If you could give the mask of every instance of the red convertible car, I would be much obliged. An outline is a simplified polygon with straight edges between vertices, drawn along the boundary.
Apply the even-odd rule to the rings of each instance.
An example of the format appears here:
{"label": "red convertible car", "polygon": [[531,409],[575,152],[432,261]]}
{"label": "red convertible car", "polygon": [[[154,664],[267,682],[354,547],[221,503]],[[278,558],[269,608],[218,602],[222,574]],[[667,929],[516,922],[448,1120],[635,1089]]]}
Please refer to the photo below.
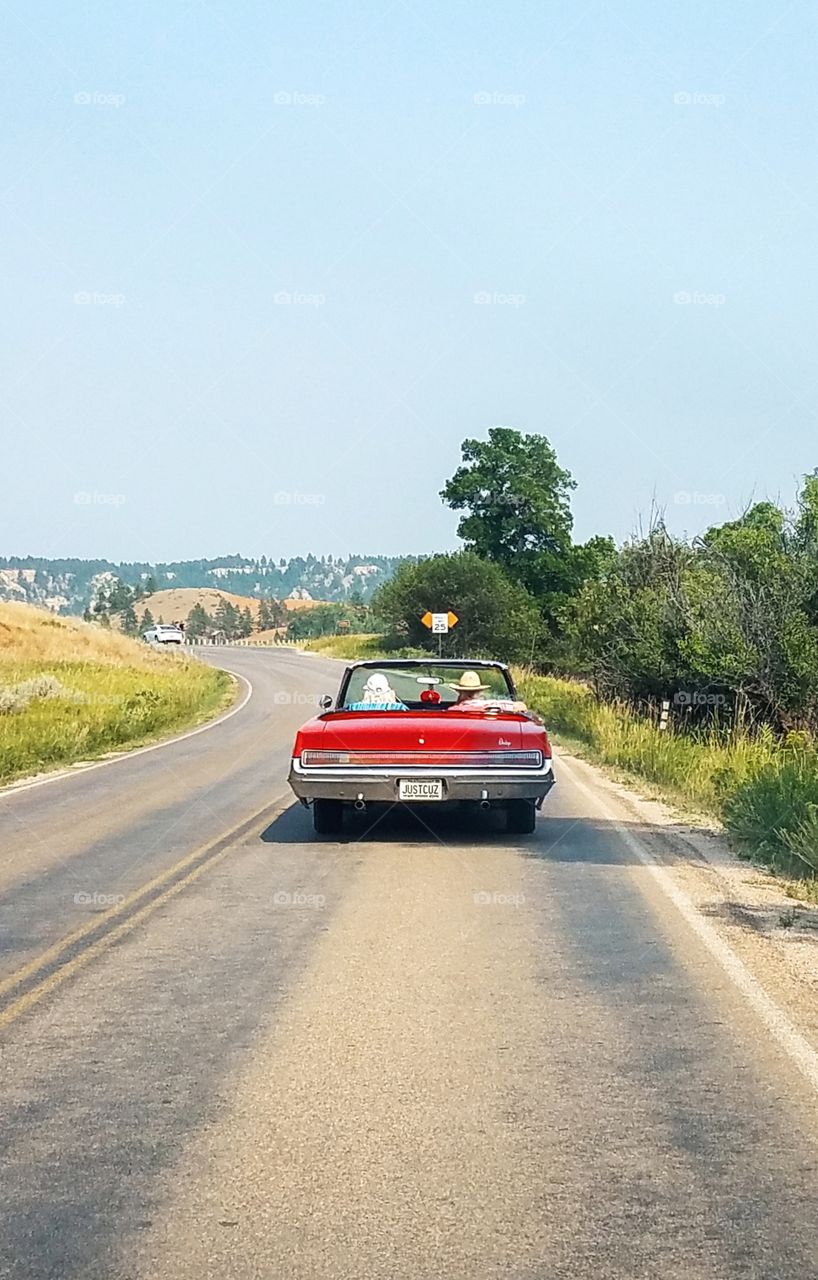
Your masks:
{"label": "red convertible car", "polygon": [[289,778],[292,789],[305,806],[312,804],[315,831],[326,835],[341,831],[345,804],[362,811],[374,805],[465,804],[485,810],[498,807],[505,809],[508,829],[521,834],[534,831],[536,811],[554,782],[550,742],[542,724],[517,698],[510,672],[503,663],[482,661],[420,659],[357,662],[346,669],[335,701],[328,695],[321,699],[322,713],[307,722],[296,735]]}

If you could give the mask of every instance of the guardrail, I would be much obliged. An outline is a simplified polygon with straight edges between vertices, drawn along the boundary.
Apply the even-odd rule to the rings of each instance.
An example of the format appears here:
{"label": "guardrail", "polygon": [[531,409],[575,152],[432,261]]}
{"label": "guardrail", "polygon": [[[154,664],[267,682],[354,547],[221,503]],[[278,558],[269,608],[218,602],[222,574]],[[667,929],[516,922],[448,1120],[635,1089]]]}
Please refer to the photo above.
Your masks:
{"label": "guardrail", "polygon": [[185,646],[249,647],[270,647],[277,648],[292,647],[285,641],[257,640],[250,638],[245,638],[233,640],[199,637],[185,637]]}

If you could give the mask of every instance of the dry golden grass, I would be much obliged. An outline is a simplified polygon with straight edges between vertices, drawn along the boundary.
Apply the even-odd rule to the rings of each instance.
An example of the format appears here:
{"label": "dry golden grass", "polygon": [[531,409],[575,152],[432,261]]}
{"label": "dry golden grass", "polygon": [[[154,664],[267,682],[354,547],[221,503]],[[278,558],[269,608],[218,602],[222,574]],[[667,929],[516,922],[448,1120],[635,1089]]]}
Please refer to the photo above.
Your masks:
{"label": "dry golden grass", "polygon": [[226,674],[199,661],[187,651],[161,652],[113,631],[72,618],[59,618],[29,605],[0,602],[0,782],[138,744],[196,724],[219,710],[229,695],[230,679]]}
{"label": "dry golden grass", "polygon": [[28,663],[70,662],[74,663],[91,662],[103,665],[121,666],[126,665],[147,670],[162,664],[165,656],[122,634],[75,618],[59,617],[30,605],[16,602],[0,602],[0,667]]}

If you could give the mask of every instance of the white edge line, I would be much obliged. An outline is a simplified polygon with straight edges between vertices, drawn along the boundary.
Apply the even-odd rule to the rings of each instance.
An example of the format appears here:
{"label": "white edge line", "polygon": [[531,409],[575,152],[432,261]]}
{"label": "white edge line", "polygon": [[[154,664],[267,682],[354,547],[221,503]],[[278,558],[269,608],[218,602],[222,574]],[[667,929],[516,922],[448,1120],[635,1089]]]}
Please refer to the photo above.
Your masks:
{"label": "white edge line", "polygon": [[688,895],[679,887],[665,868],[653,859],[622,822],[618,821],[605,801],[576,776],[563,757],[559,766],[567,772],[573,785],[586,796],[611,823],[627,847],[654,878],[661,890],[670,900],[766,1027],[813,1088],[818,1092],[818,1054],[811,1044],[796,1028],[781,1008],[768,994],[739,957],[697,909]]}
{"label": "white edge line", "polygon": [[0,801],[34,788],[71,778],[78,779],[99,768],[129,760],[143,754],[171,746],[223,724],[243,709],[253,695],[254,689],[249,678],[228,668],[219,667],[247,685],[247,691],[244,697],[235,707],[213,720],[174,737],[129,751],[124,751],[110,758],[91,763],[79,769],[73,766],[27,782],[12,783],[0,790]]}

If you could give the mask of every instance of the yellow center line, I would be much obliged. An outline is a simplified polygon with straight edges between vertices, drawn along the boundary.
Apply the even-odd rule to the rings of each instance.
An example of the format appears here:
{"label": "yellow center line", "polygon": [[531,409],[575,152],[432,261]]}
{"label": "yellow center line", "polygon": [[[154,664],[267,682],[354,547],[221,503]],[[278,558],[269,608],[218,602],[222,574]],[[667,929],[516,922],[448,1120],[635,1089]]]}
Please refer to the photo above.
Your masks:
{"label": "yellow center line", "polygon": [[[237,840],[249,832],[258,821],[269,815],[271,820],[283,810],[279,803],[265,806],[240,824],[191,852],[136,890],[114,907],[64,936],[42,953],[0,982],[0,997],[59,960],[61,956],[84,938],[103,929],[107,930],[103,936],[89,945],[30,991],[11,1003],[0,1015],[0,1027],[5,1025],[116,939],[150,914],[155,907],[167,901],[231,851]],[[136,911],[132,910],[145,895],[161,889],[165,885],[169,886]],[[179,879],[180,873],[197,861],[201,863]],[[113,928],[107,927],[122,917],[127,917]]]}

